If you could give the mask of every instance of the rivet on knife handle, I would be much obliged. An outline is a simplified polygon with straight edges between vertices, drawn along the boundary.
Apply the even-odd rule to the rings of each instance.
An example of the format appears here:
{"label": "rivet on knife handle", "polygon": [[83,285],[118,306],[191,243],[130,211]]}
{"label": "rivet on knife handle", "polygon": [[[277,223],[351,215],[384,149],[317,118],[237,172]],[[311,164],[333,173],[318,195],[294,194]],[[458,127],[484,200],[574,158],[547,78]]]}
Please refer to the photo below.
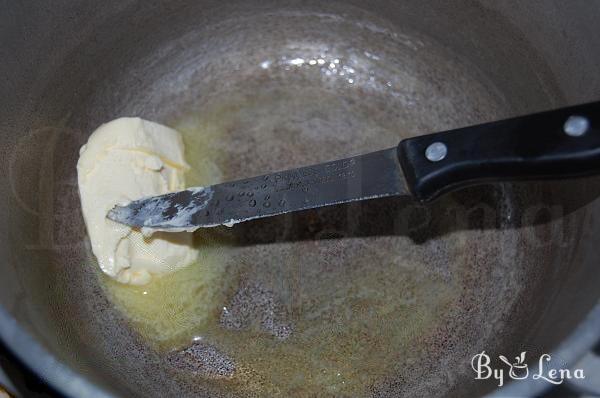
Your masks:
{"label": "rivet on knife handle", "polygon": [[600,103],[597,102],[428,135],[403,140],[397,147],[348,158],[206,187],[198,187],[154,197],[134,201],[125,206],[116,206],[107,214],[110,219],[135,227],[177,231],[220,225],[225,225],[302,210],[355,201],[410,194],[420,201],[430,200],[448,191],[472,184],[507,180],[557,178],[600,173]]}
{"label": "rivet on knife handle", "polygon": [[[430,200],[444,193],[464,186],[487,182],[530,179],[557,179],[576,176],[583,176],[600,172],[600,102],[586,104],[509,119],[403,140],[398,147],[398,155],[410,192],[421,201]],[[432,145],[438,145],[437,151],[432,150]],[[433,156],[442,152],[444,156]]]}

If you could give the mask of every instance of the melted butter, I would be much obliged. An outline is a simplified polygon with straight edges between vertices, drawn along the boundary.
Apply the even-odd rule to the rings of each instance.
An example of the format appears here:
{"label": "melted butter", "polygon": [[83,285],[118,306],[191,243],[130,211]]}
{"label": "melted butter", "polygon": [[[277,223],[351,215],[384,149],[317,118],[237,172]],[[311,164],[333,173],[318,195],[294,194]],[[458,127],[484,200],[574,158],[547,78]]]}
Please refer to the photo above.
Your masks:
{"label": "melted butter", "polygon": [[197,235],[194,242],[202,248],[197,262],[177,272],[158,278],[154,278],[152,282],[143,286],[130,286],[121,284],[108,278],[104,278],[105,285],[114,301],[126,314],[137,331],[159,350],[167,350],[187,342],[196,334],[198,329],[214,320],[220,310],[219,304],[224,301],[224,271],[222,267],[223,250],[215,240],[207,236]]}
{"label": "melted butter", "polygon": [[[300,268],[307,273],[306,282],[291,288],[294,300],[287,303],[295,330],[289,339],[281,342],[267,334],[253,330],[233,331],[223,329],[219,324],[220,312],[237,286],[237,274],[229,269],[243,266],[239,260],[250,258],[244,248],[238,248],[223,229],[197,231],[194,243],[202,247],[198,263],[158,279],[143,287],[128,286],[103,278],[110,297],[131,321],[131,325],[145,338],[150,346],[162,353],[188,345],[194,337],[200,336],[232,357],[236,365],[235,375],[230,378],[209,381],[228,391],[274,396],[331,394],[353,396],[366,394],[369,386],[386,376],[397,373],[419,356],[419,340],[436,327],[437,322],[457,297],[457,277],[446,278],[431,272],[427,265],[414,258],[403,259],[401,266],[395,261],[384,259],[375,273],[370,264],[374,261],[368,250],[360,259],[365,265],[331,277],[307,274],[318,271],[301,250],[294,252],[295,243],[288,243],[288,250],[295,254],[285,260],[285,265],[266,249],[269,254],[260,256],[265,265],[281,273],[275,277],[288,282]],[[213,145],[227,128],[223,116],[231,110],[223,108],[207,113],[208,119],[188,118],[173,127],[182,132],[186,145],[186,159],[192,167],[186,176],[188,185],[206,185],[222,179],[218,160],[221,155]],[[414,244],[407,238],[403,244],[408,248]]]}
{"label": "melted butter", "polygon": [[[211,228],[194,233],[194,246],[201,247],[197,262],[177,272],[153,279],[151,283],[140,287],[123,285],[108,278],[103,278],[104,285],[115,304],[123,310],[133,326],[152,346],[160,351],[168,350],[185,344],[202,329],[217,321],[227,289],[228,281],[224,265],[228,256],[227,247],[231,244],[227,237]],[[188,130],[178,129],[184,137],[185,149],[185,157],[190,167],[186,174],[186,186],[199,186],[208,185],[220,179],[219,169],[211,160],[214,154],[209,153],[209,145],[198,140],[198,134],[193,134]],[[203,136],[206,140],[212,130],[203,125]]]}
{"label": "melted butter", "polygon": [[[296,333],[284,343],[260,334],[249,332],[224,332],[218,329],[205,330],[206,336],[234,355],[240,366],[233,379],[227,381],[236,391],[252,392],[274,396],[316,396],[324,393],[353,396],[366,394],[368,387],[387,375],[397,372],[404,363],[417,355],[417,342],[433,325],[440,313],[446,310],[452,296],[451,287],[438,280],[422,280],[405,272],[387,275],[389,283],[376,275],[356,279],[354,284],[334,287],[341,289],[334,292],[329,287],[313,290],[310,298],[304,297],[303,310],[295,320]],[[406,297],[406,291],[398,292],[405,287],[410,289],[411,303],[403,303],[399,296]],[[428,292],[432,290],[438,291],[435,299],[428,298]],[[309,303],[318,303],[310,307]]]}

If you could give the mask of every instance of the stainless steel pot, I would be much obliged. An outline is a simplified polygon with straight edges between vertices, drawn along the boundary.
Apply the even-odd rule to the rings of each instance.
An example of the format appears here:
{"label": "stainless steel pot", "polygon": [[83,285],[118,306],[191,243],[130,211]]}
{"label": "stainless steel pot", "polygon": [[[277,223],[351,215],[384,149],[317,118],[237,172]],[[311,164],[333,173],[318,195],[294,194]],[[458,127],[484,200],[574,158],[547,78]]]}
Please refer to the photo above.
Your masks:
{"label": "stainless steel pot", "polygon": [[[0,338],[22,362],[62,394],[75,397],[193,395],[229,395],[217,385],[192,377],[172,377],[159,355],[147,350],[106,298],[89,263],[74,177],[78,148],[97,125],[118,116],[135,115],[172,125],[196,113],[210,121],[231,118],[221,139],[209,141],[219,156],[219,169],[224,179],[310,163],[394,145],[400,138],[600,98],[600,37],[597,33],[600,4],[586,1],[426,1],[230,1],[206,1],[129,1],[7,2],[0,17],[0,94],[0,148],[5,171],[0,177],[1,202]],[[538,355],[549,351],[570,367],[600,338],[600,275],[597,271],[600,179],[593,178],[557,183],[508,185],[467,190],[417,210],[416,221],[396,217],[411,205],[383,199],[360,207],[353,205],[244,226],[233,232],[245,259],[311,258],[306,284],[370,266],[373,273],[382,272],[377,266],[404,254],[398,250],[408,236],[428,265],[450,278],[461,274],[455,297],[418,342],[419,361],[393,370],[368,388],[380,396],[470,396],[492,392],[496,381],[474,380],[470,358],[483,350],[511,355],[524,351]],[[551,385],[529,380],[511,384],[497,394],[524,395],[538,393]],[[464,239],[460,251],[451,252],[456,233]],[[236,99],[230,107],[213,107],[229,96]],[[273,281],[270,270],[248,268]],[[452,216],[446,210],[457,206],[465,212]],[[452,262],[435,254],[452,252]],[[279,278],[287,280],[285,263]],[[359,257],[369,246],[368,259]]]}

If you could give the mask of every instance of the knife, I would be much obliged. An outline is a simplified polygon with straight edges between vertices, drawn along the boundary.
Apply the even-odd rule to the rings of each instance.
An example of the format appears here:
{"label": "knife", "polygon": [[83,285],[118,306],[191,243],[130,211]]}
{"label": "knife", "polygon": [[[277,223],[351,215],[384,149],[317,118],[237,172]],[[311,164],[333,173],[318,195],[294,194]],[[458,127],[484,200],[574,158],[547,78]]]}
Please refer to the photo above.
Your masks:
{"label": "knife", "polygon": [[116,206],[106,215],[109,219],[134,227],[153,230],[176,231],[192,231],[200,227],[227,226],[246,221],[330,205],[391,196],[408,195],[419,201],[429,201],[445,193],[470,185],[511,180],[555,179],[582,176],[600,173],[600,101],[406,139],[396,147],[362,155],[210,186],[190,188],[182,191],[136,200],[124,206]]}

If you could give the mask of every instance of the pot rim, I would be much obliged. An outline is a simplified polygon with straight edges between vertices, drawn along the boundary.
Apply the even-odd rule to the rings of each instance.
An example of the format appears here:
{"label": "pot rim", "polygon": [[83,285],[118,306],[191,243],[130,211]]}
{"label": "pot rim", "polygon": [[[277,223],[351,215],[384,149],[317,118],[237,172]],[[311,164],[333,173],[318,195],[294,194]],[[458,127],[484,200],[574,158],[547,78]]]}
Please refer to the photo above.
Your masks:
{"label": "pot rim", "polygon": [[[588,352],[600,341],[600,299],[595,306],[588,312],[586,316],[564,340],[554,349],[548,354],[565,362],[570,369]],[[504,386],[493,391],[485,396],[487,398],[501,398],[517,396],[526,397],[540,396],[554,385],[541,379],[528,378],[524,380],[513,380]],[[539,373],[539,365],[533,366],[533,373]]]}
{"label": "pot rim", "polygon": [[4,308],[0,305],[0,339],[11,353],[29,370],[37,377],[61,394],[67,397],[96,398],[114,398],[115,396],[97,385],[91,382],[83,375],[75,371],[60,361],[38,342],[18,324],[17,320],[8,313]]}
{"label": "pot rim", "polygon": [[[88,380],[84,375],[75,371],[60,361],[40,344],[18,324],[16,320],[0,305],[0,339],[14,356],[39,378],[60,393],[68,397],[89,398],[115,398],[115,395]],[[571,365],[591,349],[600,339],[600,299],[575,329],[551,354],[562,359]],[[486,398],[499,398],[509,396],[536,396],[553,386],[549,383],[538,380],[527,379],[519,381],[515,380],[487,395]]]}

